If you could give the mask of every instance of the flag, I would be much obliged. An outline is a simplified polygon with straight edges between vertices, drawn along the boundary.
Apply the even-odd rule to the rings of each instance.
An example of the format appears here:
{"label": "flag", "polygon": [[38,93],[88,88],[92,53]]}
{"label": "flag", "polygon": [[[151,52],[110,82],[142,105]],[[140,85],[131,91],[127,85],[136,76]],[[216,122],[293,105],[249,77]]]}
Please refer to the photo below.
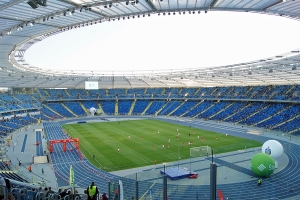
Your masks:
{"label": "flag", "polygon": [[74,180],[75,182],[74,177],[74,172],[71,164],[70,167],[70,180],[69,178],[70,187],[71,185],[74,190]]}
{"label": "flag", "polygon": [[224,200],[224,197],[222,192],[220,191],[222,190],[218,190],[218,199],[220,200]]}

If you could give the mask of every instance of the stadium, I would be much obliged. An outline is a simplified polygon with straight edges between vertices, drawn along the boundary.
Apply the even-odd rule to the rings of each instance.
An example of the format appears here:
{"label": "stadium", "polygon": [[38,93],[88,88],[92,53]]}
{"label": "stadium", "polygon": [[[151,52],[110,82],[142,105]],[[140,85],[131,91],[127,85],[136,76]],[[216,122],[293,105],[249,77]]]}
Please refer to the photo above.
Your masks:
{"label": "stadium", "polygon": [[[199,14],[221,11],[256,13],[286,18],[290,20],[299,20],[300,1],[288,0],[263,0],[259,1],[245,0],[172,1],[168,0],[151,1],[147,0],[90,1],[72,0],[1,0],[0,8],[0,87],[8,88],[1,96],[0,105],[1,119],[0,123],[1,145],[1,176],[10,181],[11,187],[1,184],[0,196],[8,199],[88,199],[84,191],[93,181],[101,193],[106,193],[109,199],[218,199],[250,199],[300,199],[299,158],[300,145],[299,141],[300,127],[298,123],[300,119],[299,108],[299,71],[300,49],[249,62],[205,68],[157,71],[127,72],[116,74],[101,71],[51,70],[33,66],[24,59],[25,52],[35,44],[47,38],[73,30],[102,23],[161,15]],[[270,145],[262,147],[268,141],[279,141],[285,152],[274,159],[274,167],[270,165],[274,173],[269,174],[258,184],[259,176],[251,169],[253,164],[251,158],[258,153],[271,154]],[[54,191],[49,194],[48,186]]]}

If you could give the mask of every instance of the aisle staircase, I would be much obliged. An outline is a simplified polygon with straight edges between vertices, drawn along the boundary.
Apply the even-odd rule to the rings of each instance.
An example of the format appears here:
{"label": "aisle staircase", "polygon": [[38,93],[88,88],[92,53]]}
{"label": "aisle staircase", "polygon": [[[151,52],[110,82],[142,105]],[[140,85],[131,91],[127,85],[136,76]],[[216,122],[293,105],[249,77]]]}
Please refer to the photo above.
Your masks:
{"label": "aisle staircase", "polygon": [[116,100],[115,103],[115,114],[117,117],[118,113],[118,100]]}
{"label": "aisle staircase", "polygon": [[29,96],[37,102],[39,102],[39,100],[38,100],[33,96],[31,95]]}
{"label": "aisle staircase", "polygon": [[212,97],[213,95],[216,91],[217,91],[218,87],[216,87],[210,94]]}
{"label": "aisle staircase", "polygon": [[152,100],[151,103],[150,101],[148,105],[143,112],[142,111],[141,115],[145,115],[146,112],[152,104],[153,102]]}
{"label": "aisle staircase", "polygon": [[242,119],[236,122],[239,123],[244,120],[246,120],[251,117],[255,115],[265,109],[271,106],[269,105],[268,105],[264,107],[263,108],[258,110],[258,111],[255,112],[250,115],[249,115],[243,119]]}
{"label": "aisle staircase", "polygon": [[292,134],[300,130],[300,127],[298,128],[288,132],[287,134]]}
{"label": "aisle staircase", "polygon": [[293,85],[292,86],[285,94],[286,95],[297,86]]}
{"label": "aisle staircase", "polygon": [[199,102],[194,106],[179,116],[180,117],[182,117],[189,112],[195,108],[203,102],[204,101],[201,101]]}
{"label": "aisle staircase", "polygon": [[276,128],[280,126],[293,120],[296,118],[298,118],[300,115],[300,114],[297,115],[283,122],[272,127],[270,128],[272,129]]}
{"label": "aisle staircase", "polygon": [[175,95],[177,95],[181,94],[181,93],[183,89],[184,88],[180,88],[179,92]]}
{"label": "aisle staircase", "polygon": [[100,106],[100,102],[97,102],[97,104],[102,114],[105,114],[104,109],[103,111],[101,104]]}
{"label": "aisle staircase", "polygon": [[172,114],[183,105],[186,101],[183,101],[181,104],[168,114],[167,116],[170,116]]}
{"label": "aisle staircase", "polygon": [[231,97],[235,94],[230,94],[234,91],[235,87],[232,86],[229,90],[226,95],[228,96],[232,96]]}
{"label": "aisle staircase", "polygon": [[86,114],[89,115],[90,114],[87,109],[86,109],[82,103],[83,102],[79,102],[80,105]]}
{"label": "aisle staircase", "polygon": [[34,103],[31,104],[37,108],[40,108]]}
{"label": "aisle staircase", "polygon": [[42,90],[45,92],[45,95],[46,93],[49,98],[50,96],[50,95],[46,90]]}
{"label": "aisle staircase", "polygon": [[161,113],[161,111],[169,102],[170,101],[166,101],[164,105],[157,111],[155,112],[155,116],[157,116],[160,111]]}
{"label": "aisle staircase", "polygon": [[194,96],[197,95],[201,88],[198,88],[194,94],[193,93]]}
{"label": "aisle staircase", "polygon": [[61,117],[65,117],[63,116],[51,108],[45,104],[41,105],[45,107],[57,115]]}
{"label": "aisle staircase", "polygon": [[276,115],[284,111],[292,106],[293,105],[290,105],[288,106],[283,109],[268,117],[255,124],[256,126],[261,123],[266,121],[272,118]]}
{"label": "aisle staircase", "polygon": [[227,106],[216,113],[209,117],[208,118],[210,119],[215,116],[222,112],[233,105],[233,103],[232,103],[228,105]]}
{"label": "aisle staircase", "polygon": [[134,107],[136,103],[136,98],[132,103],[130,109],[128,113],[129,116],[132,114]]}
{"label": "aisle staircase", "polygon": [[243,110],[253,104],[251,103],[248,104],[240,109],[240,110],[237,111],[223,119],[222,121],[224,121],[230,118],[240,112],[243,111]]}
{"label": "aisle staircase", "polygon": [[11,96],[19,102],[23,102],[17,98],[15,96]]}
{"label": "aisle staircase", "polygon": [[71,96],[70,95],[66,89],[64,90],[67,95],[67,96]]}
{"label": "aisle staircase", "polygon": [[216,105],[214,104],[216,103],[212,103],[212,105],[208,107],[201,112],[198,113],[194,116],[191,118],[197,118],[198,116],[206,111]]}
{"label": "aisle staircase", "polygon": [[61,105],[73,115],[76,117],[78,117],[78,115],[77,115],[65,105],[62,103],[60,103]]}

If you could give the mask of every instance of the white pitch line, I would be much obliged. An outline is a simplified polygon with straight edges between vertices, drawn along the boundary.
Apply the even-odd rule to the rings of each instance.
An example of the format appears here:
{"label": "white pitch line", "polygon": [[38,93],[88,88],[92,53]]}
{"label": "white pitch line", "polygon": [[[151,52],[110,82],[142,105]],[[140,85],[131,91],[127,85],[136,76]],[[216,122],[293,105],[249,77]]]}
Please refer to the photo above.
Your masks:
{"label": "white pitch line", "polygon": [[135,153],[131,151],[129,151],[130,153],[135,155],[135,156],[140,158],[140,159],[145,161],[143,162],[148,162],[146,160]]}

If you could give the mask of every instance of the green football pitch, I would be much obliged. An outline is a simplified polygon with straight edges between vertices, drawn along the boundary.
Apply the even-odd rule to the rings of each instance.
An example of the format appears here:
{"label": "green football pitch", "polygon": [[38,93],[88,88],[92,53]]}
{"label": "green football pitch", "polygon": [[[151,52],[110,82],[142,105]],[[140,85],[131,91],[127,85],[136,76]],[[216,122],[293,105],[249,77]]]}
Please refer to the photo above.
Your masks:
{"label": "green football pitch", "polygon": [[255,141],[228,135],[207,131],[157,120],[148,119],[146,120],[125,120],[121,121],[78,124],[66,124],[62,127],[68,134],[74,138],[80,138],[80,149],[88,160],[96,166],[106,171],[113,171],[150,165],[161,163],[175,161],[190,158],[190,148],[204,146],[209,146],[216,154],[261,146],[262,143]]}

